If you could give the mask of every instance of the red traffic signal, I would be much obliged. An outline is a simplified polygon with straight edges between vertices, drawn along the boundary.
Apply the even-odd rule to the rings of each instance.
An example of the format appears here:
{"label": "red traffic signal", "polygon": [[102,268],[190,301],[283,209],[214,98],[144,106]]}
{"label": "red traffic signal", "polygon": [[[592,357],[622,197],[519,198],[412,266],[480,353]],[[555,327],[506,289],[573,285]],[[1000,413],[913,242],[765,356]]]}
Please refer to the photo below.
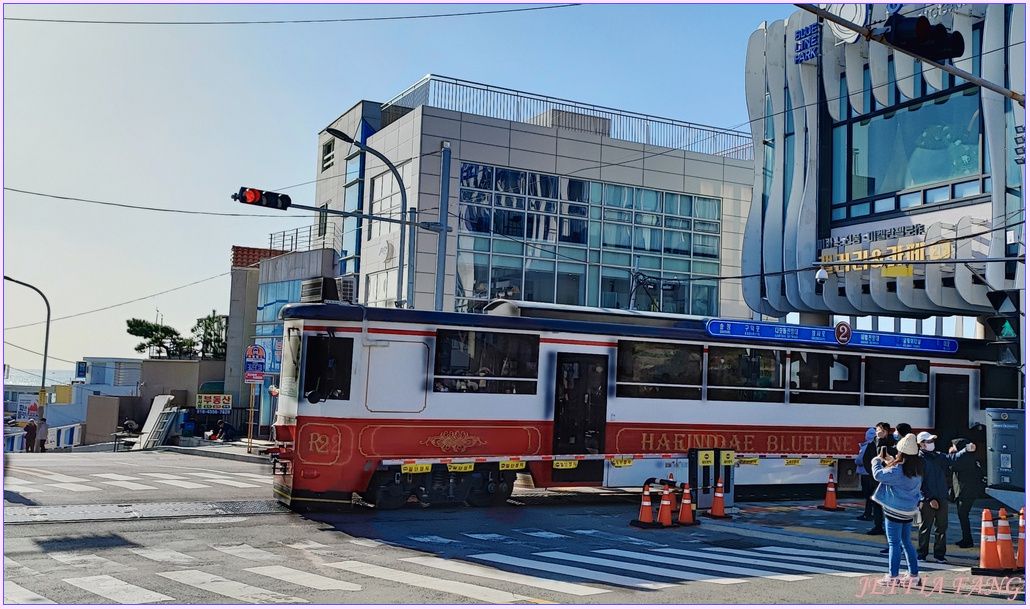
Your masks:
{"label": "red traffic signal", "polygon": [[239,192],[231,195],[231,199],[247,204],[257,205],[281,210],[285,210],[291,205],[291,199],[288,195],[282,194],[250,188],[242,187]]}
{"label": "red traffic signal", "polygon": [[943,24],[931,25],[929,21],[925,16],[913,17],[903,17],[898,14],[893,14],[888,19],[886,23],[888,30],[884,36],[887,42],[894,46],[933,61],[939,61],[963,56],[964,51],[964,40],[960,32],[949,32]]}

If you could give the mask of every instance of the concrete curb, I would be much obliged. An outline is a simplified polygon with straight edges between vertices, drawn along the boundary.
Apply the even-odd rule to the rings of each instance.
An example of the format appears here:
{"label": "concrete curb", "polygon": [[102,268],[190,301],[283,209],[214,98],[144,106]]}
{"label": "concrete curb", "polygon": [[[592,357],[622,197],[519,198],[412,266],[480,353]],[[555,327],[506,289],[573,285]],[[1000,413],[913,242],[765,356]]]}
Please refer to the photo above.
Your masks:
{"label": "concrete curb", "polygon": [[163,446],[156,450],[169,451],[198,456],[247,462],[266,464],[270,464],[270,459],[266,456],[255,454],[228,452],[215,448],[211,449],[207,448],[191,447]]}

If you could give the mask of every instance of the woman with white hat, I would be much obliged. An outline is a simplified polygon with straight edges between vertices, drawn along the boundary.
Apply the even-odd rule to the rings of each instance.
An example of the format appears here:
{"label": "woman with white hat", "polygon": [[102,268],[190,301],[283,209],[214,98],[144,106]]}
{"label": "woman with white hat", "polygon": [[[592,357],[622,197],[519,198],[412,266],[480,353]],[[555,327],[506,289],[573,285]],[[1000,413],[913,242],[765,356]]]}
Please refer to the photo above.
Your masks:
{"label": "woman with white hat", "polygon": [[[920,585],[919,568],[916,549],[911,538],[913,521],[919,512],[918,506],[925,465],[922,458],[918,456],[918,443],[915,434],[906,434],[896,444],[897,456],[891,461],[885,447],[872,461],[872,476],[879,484],[872,498],[883,507],[889,551],[889,573],[878,583],[885,585],[905,584],[911,587]],[[909,573],[905,578],[898,578],[902,550],[905,555]]]}

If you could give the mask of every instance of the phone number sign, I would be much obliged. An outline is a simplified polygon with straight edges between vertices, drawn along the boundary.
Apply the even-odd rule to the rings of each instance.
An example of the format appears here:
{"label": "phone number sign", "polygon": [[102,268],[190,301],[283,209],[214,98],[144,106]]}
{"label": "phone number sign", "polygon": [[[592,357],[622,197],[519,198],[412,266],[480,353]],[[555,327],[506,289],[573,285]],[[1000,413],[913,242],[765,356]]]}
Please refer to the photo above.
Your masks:
{"label": "phone number sign", "polygon": [[250,384],[263,384],[265,366],[265,352],[264,348],[258,345],[250,345],[245,352],[245,383]]}

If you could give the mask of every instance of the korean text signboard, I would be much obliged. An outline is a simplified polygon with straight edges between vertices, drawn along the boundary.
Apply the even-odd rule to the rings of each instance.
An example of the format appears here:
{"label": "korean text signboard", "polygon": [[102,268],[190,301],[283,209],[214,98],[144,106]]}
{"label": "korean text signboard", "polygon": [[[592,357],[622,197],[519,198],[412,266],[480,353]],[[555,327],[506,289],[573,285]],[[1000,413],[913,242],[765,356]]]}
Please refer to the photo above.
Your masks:
{"label": "korean text signboard", "polygon": [[848,328],[847,341],[839,333],[842,329],[761,322],[712,319],[707,322],[706,328],[709,335],[718,337],[739,338],[766,341],[781,341],[801,343],[830,345],[845,344],[861,347],[872,347],[897,350],[954,353],[959,349],[957,340],[935,337],[897,334],[852,330]]}
{"label": "korean text signboard", "polygon": [[198,394],[196,402],[196,414],[230,415],[232,407],[232,394]]}
{"label": "korean text signboard", "polygon": [[265,370],[265,351],[263,347],[256,345],[250,345],[245,352],[245,383],[250,384],[262,384]]}

